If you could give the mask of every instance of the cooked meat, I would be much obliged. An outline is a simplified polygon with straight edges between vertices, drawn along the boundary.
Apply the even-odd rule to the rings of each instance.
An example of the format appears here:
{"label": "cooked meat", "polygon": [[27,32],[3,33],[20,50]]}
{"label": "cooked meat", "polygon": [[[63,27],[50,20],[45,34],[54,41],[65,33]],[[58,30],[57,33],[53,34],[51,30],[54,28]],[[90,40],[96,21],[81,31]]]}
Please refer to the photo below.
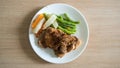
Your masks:
{"label": "cooked meat", "polygon": [[[41,44],[45,44],[43,46],[46,45],[47,47],[49,47],[49,48],[54,48],[54,49],[57,49],[57,47],[58,45],[57,45],[60,40],[61,36],[65,33],[59,30],[50,27],[48,28],[46,30],[44,30],[44,34],[42,35],[42,39],[40,40],[41,41]],[[43,39],[43,40],[42,40]]]}
{"label": "cooked meat", "polygon": [[43,31],[42,36],[40,36],[40,38],[38,42],[41,47],[41,44],[44,48],[48,47],[54,50],[56,55],[59,57],[60,57],[64,56],[67,52],[71,52],[70,51],[75,49],[79,46],[80,42],[79,39],[74,36],[68,35],[66,34],[62,31],[61,30],[50,27],[47,28],[47,29]]}

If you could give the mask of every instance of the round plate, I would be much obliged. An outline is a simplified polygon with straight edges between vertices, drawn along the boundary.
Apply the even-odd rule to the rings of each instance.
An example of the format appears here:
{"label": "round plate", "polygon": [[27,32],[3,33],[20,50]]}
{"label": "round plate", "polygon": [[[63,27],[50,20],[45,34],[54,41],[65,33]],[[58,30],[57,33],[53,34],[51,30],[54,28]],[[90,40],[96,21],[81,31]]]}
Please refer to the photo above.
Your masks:
{"label": "round plate", "polygon": [[49,48],[41,48],[38,44],[37,42],[38,40],[32,32],[31,28],[31,24],[30,23],[29,32],[29,40],[33,49],[37,55],[46,61],[53,63],[55,63],[60,64],[69,62],[74,60],[81,55],[83,51],[84,51],[86,47],[88,42],[89,32],[88,26],[87,22],[85,18],[81,12],[75,8],[71,6],[66,4],[56,3],[57,4],[52,4],[45,7],[38,11],[33,18],[31,22],[32,23],[34,19],[35,19],[38,14],[43,13],[51,13],[49,14],[53,13],[58,15],[63,13],[67,13],[70,18],[76,21],[80,21],[80,24],[77,25],[77,32],[73,35],[75,36],[81,40],[82,40],[82,44],[75,50],[72,51],[68,53],[64,56],[61,58],[59,58],[55,55],[53,50]]}

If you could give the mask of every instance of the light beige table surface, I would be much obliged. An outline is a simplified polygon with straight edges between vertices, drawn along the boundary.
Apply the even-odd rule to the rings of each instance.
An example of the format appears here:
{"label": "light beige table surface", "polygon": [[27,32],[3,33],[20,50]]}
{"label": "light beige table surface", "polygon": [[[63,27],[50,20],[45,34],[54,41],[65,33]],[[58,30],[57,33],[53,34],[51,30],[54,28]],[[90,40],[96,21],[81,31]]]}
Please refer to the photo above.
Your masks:
{"label": "light beige table surface", "polygon": [[[120,0],[0,0],[0,68],[120,68]],[[89,25],[90,31],[90,36],[88,45],[86,49],[80,57],[79,57],[75,60],[69,63],[60,65],[56,64],[53,64],[46,62],[37,56],[32,49],[28,40],[28,28],[31,20],[35,13],[42,7],[52,3],[60,3],[66,3],[71,5],[75,7],[81,11],[85,16],[87,19]]]}

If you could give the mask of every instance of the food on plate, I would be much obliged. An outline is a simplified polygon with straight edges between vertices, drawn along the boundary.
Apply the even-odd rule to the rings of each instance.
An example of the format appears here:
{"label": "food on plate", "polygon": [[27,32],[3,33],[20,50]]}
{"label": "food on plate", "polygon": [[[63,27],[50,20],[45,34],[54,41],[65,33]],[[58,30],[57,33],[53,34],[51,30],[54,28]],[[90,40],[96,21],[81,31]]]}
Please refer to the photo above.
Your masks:
{"label": "food on plate", "polygon": [[48,28],[44,30],[38,41],[38,44],[43,47],[46,48],[48,47],[54,50],[56,55],[59,57],[65,56],[64,55],[72,50],[74,50],[79,46],[80,42],[80,40],[74,36],[69,35],[65,33],[59,29],[51,28],[53,27],[48,27]]}
{"label": "food on plate", "polygon": [[80,23],[79,21],[75,21],[71,20],[69,16],[65,13],[60,15],[51,14],[41,13],[43,14],[39,14],[37,18],[33,21],[32,26],[32,30],[36,37],[37,39],[38,37],[38,45],[44,48],[48,48],[46,47],[53,49],[55,53],[56,56],[61,57],[62,57],[67,53],[73,50],[74,50],[79,47],[81,43],[80,39],[79,39],[75,36],[71,36],[72,33],[73,35],[76,31],[76,25]]}
{"label": "food on plate", "polygon": [[[71,19],[70,18],[65,12],[64,14],[58,15],[55,16],[57,16],[56,20],[54,21],[56,22],[52,24],[53,27],[59,29],[68,34],[74,34],[76,31],[76,25],[80,23],[79,21],[74,21]],[[49,18],[53,15],[54,15],[56,14],[46,14],[45,12],[44,16],[45,14],[45,18],[49,20]]]}
{"label": "food on plate", "polygon": [[39,14],[37,18],[33,21],[32,26],[32,30],[33,32],[36,36],[37,38],[42,30],[43,25],[45,21],[45,18],[43,14]]}
{"label": "food on plate", "polygon": [[44,25],[43,29],[44,28],[45,29],[55,22],[57,17],[56,15],[51,15],[49,19],[48,19]]}

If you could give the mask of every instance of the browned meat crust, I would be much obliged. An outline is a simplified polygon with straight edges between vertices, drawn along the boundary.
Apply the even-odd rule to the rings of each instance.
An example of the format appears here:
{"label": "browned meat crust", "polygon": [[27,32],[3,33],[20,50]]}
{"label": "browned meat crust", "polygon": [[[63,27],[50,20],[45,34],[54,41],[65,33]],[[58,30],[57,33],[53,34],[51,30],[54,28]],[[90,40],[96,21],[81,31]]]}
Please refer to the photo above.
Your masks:
{"label": "browned meat crust", "polygon": [[71,51],[72,50],[76,49],[80,44],[80,40],[74,36],[68,35],[66,34],[62,31],[61,30],[50,27],[49,26],[46,30],[42,31],[42,33],[40,37],[39,36],[38,44],[43,47],[45,48],[48,47],[54,50],[56,55],[59,57],[63,57],[66,53]]}

